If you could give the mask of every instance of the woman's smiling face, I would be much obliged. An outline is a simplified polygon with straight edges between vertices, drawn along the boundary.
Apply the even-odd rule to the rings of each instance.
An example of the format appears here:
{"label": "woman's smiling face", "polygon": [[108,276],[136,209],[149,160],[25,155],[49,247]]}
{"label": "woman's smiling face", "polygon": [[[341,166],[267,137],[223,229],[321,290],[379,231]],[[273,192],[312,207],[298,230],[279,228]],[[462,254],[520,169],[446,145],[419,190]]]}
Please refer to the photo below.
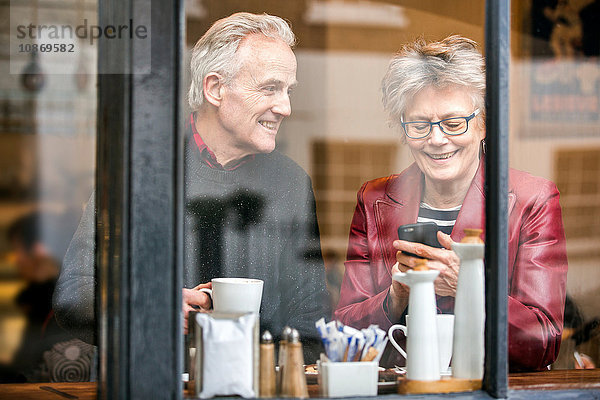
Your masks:
{"label": "woman's smiling face", "polygon": [[[469,121],[467,133],[456,136],[450,136],[443,133],[437,125],[433,126],[428,137],[421,139],[413,139],[406,137],[406,141],[417,164],[429,183],[442,184],[455,183],[462,180],[469,183],[473,178],[478,167],[480,141],[485,138],[485,127],[482,117],[476,117]],[[436,122],[446,118],[470,116],[475,110],[470,92],[466,88],[458,86],[451,86],[442,88],[428,87],[418,92],[407,107],[403,116],[404,122],[417,121],[423,121]]]}

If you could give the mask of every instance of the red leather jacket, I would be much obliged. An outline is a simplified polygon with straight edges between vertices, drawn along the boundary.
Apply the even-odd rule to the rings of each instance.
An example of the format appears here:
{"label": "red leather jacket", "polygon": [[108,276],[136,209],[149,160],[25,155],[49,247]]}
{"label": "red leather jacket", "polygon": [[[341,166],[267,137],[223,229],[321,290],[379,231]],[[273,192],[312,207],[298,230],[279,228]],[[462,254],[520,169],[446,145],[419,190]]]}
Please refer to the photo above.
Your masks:
{"label": "red leather jacket", "polygon": [[[557,357],[561,339],[566,288],[567,261],[565,239],[558,191],[552,182],[511,168],[509,176],[508,288],[509,358],[511,370],[539,370],[552,363]],[[350,231],[345,273],[342,284],[339,303],[335,312],[335,318],[353,327],[362,328],[374,323],[386,330],[397,321],[391,321],[382,306],[392,284],[391,270],[396,260],[392,243],[397,237],[397,228],[401,225],[416,222],[423,188],[423,176],[417,165],[413,164],[400,174],[373,180],[364,184],[357,194],[357,204]],[[485,229],[484,169],[481,165],[464,200],[451,236],[454,241],[461,241],[465,227]],[[438,298],[438,306],[444,312],[452,312],[453,298]]]}

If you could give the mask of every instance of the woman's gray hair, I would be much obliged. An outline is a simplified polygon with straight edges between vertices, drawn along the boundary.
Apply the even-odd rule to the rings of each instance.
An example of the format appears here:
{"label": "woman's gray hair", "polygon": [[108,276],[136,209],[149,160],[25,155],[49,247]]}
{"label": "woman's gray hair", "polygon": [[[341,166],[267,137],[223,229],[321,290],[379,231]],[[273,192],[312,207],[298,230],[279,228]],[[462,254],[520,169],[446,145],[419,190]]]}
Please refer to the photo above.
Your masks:
{"label": "woman's gray hair", "polygon": [[392,125],[398,125],[401,118],[413,96],[423,89],[428,87],[443,88],[455,85],[465,87],[470,93],[474,107],[481,109],[480,115],[485,118],[485,63],[484,59],[477,49],[477,43],[465,37],[454,35],[437,42],[427,43],[423,38],[402,47],[399,53],[391,60],[387,71],[382,81],[382,95],[383,105]]}
{"label": "woman's gray hair", "polygon": [[295,36],[287,22],[279,17],[266,14],[261,15],[244,12],[239,12],[215,22],[210,28],[198,41],[192,50],[191,63],[191,83],[188,95],[188,100],[192,111],[198,110],[204,101],[203,88],[203,81],[206,75],[214,71],[222,75],[226,83],[231,81],[241,66],[236,54],[241,41],[250,34],[262,34],[268,37],[281,40],[292,48],[296,42]]}

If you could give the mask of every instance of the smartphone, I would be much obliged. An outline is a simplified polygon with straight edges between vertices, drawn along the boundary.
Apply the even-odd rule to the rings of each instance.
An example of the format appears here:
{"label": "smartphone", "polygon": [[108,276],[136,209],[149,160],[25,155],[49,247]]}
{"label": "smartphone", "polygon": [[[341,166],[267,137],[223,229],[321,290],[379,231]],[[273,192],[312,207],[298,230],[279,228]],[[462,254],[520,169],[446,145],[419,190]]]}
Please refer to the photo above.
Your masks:
{"label": "smartphone", "polygon": [[[437,238],[437,232],[439,229],[437,225],[433,222],[424,222],[420,223],[402,225],[398,229],[398,236],[400,240],[424,244],[433,247],[440,248],[444,247],[439,242]],[[419,258],[424,258],[411,253],[405,253],[408,255]]]}

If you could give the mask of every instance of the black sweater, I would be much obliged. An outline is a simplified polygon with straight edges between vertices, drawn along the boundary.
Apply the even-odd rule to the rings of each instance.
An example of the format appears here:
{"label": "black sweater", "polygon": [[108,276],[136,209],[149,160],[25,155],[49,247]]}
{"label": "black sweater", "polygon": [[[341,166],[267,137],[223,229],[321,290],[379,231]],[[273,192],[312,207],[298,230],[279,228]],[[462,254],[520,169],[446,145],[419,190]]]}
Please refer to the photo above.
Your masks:
{"label": "black sweater", "polygon": [[[305,362],[312,363],[318,355],[319,346],[314,343],[317,333],[313,324],[318,318],[331,316],[326,288],[314,199],[310,178],[294,161],[276,151],[269,154],[258,154],[231,172],[210,168],[201,160],[197,147],[193,145],[188,146],[186,157],[186,178],[184,285],[190,288],[216,277],[248,277],[264,280],[264,287],[260,314],[261,332],[268,328],[277,340],[285,324],[298,329],[305,344]],[[93,265],[94,233],[94,200],[93,195],[65,257],[54,300],[57,318],[61,324],[87,341],[94,341],[94,280]]]}
{"label": "black sweater", "polygon": [[199,159],[197,148],[189,146],[186,167],[186,190],[185,259],[184,282],[188,288],[216,277],[246,277],[264,280],[263,298],[260,312],[261,332],[266,328],[277,338],[285,325],[298,329],[302,339],[316,339],[317,333],[314,324],[317,319],[330,316],[313,192],[310,178],[294,161],[276,151],[269,154],[258,154],[234,170],[228,171],[211,168]]}

